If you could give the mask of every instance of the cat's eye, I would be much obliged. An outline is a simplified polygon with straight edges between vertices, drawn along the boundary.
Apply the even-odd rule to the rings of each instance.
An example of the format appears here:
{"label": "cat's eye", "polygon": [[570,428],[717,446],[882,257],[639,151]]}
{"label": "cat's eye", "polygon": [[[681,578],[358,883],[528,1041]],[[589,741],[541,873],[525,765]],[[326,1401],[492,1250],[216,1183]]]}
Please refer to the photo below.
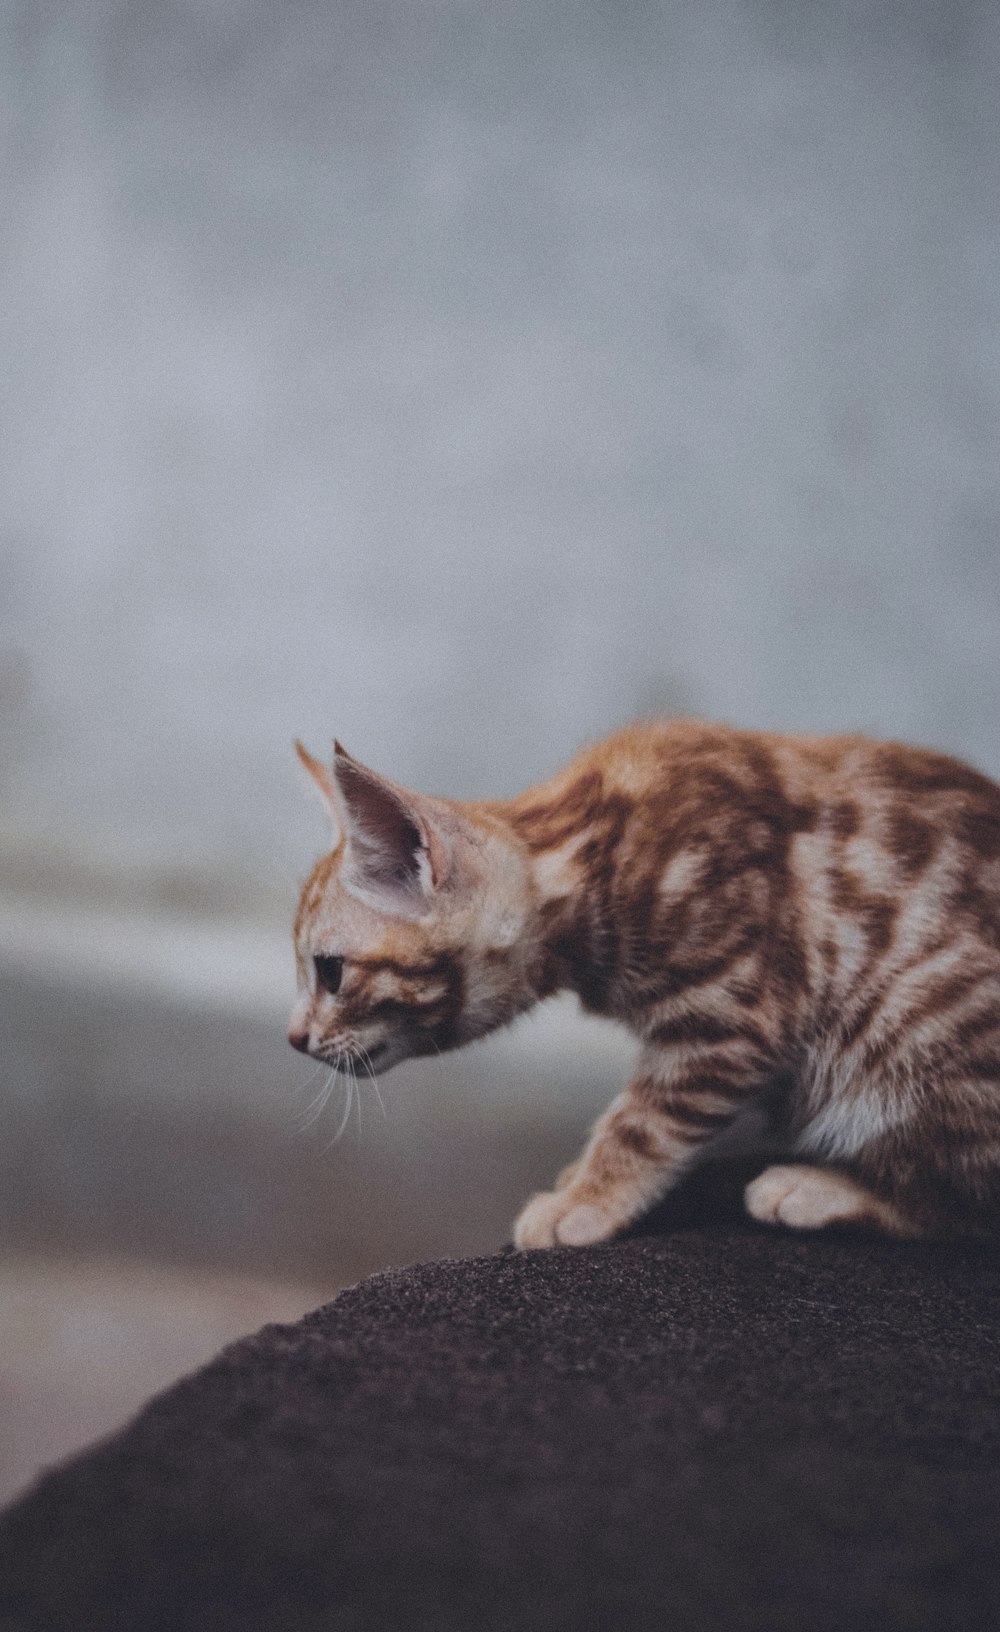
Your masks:
{"label": "cat's eye", "polygon": [[329,955],[315,955],[313,960],[318,986],[330,995],[336,994],[341,984],[344,961],[342,957]]}

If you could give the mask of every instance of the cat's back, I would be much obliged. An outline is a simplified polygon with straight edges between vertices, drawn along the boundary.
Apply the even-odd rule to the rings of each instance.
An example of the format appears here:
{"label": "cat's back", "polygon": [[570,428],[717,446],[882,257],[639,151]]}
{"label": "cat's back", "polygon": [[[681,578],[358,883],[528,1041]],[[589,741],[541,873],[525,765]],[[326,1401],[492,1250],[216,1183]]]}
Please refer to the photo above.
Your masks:
{"label": "cat's back", "polygon": [[[811,1005],[823,991],[833,1003],[882,989],[904,971],[978,970],[1000,980],[1000,786],[965,763],[932,750],[857,736],[821,737],[758,733],[685,721],[633,728],[598,746],[593,766],[603,766],[604,786],[635,802],[617,841],[622,906],[672,957],[716,954],[725,968],[736,968],[743,944],[769,947],[768,962],[777,968],[786,952],[803,1002]],[[732,939],[733,959],[723,956]]]}
{"label": "cat's back", "polygon": [[[971,875],[989,883],[991,868],[1000,869],[1000,785],[958,759],[936,751],[894,741],[880,741],[859,736],[819,738],[776,736],[763,738],[780,773],[791,809],[803,806],[804,826],[825,837],[841,862],[888,885],[906,886],[934,868],[957,882]],[[1000,900],[999,869],[991,884]]]}
{"label": "cat's back", "polygon": [[1000,911],[1000,786],[963,762],[933,750],[856,735],[820,736],[756,732],[691,719],[636,723],[583,750],[560,774],[512,803],[520,831],[533,850],[564,846],[585,832],[602,836],[601,853],[625,862],[630,873],[657,870],[680,853],[712,851],[737,871],[748,865],[783,873],[806,889],[812,875],[835,873],[865,889],[890,892],[932,877],[967,902],[978,896],[995,918]]}
{"label": "cat's back", "polygon": [[545,789],[558,798],[586,786],[591,799],[602,794],[645,805],[705,803],[706,813],[767,812],[775,822],[808,829],[824,823],[842,831],[884,816],[886,843],[904,856],[923,848],[923,837],[910,825],[915,821],[930,831],[936,822],[949,829],[954,839],[991,854],[1000,854],[1000,785],[962,761],[934,750],[855,734],[822,736],[761,732],[685,719],[633,724],[586,749]]}

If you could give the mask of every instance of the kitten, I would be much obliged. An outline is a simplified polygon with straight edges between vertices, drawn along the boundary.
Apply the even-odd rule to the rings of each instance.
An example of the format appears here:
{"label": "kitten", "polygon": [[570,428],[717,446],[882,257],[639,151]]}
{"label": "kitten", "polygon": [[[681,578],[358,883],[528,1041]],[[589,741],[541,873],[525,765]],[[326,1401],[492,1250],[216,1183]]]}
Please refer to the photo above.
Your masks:
{"label": "kitten", "polygon": [[580,1158],[522,1210],[513,1233],[522,1249],[609,1239],[641,1214],[751,1105],[764,1110],[786,1161],[770,1166],[746,1188],[746,1207],[757,1220],[803,1228],[858,1221],[901,1237],[987,1231],[1000,1216],[1000,787],[959,762],[932,752],[859,738],[794,738],[683,721],[634,726],[585,751],[551,781],[508,802],[457,803],[407,792],[365,768],[336,744],[332,770],[296,747],[337,822],[338,841],[305,883],[295,928],[300,994],[290,1023],[293,1046],[331,1063],[353,1055],[383,1070],[407,1057],[453,1048],[493,1030],[557,990],[574,990],[587,1010],[626,1022],[641,1045],[634,1078],[598,1121]]}

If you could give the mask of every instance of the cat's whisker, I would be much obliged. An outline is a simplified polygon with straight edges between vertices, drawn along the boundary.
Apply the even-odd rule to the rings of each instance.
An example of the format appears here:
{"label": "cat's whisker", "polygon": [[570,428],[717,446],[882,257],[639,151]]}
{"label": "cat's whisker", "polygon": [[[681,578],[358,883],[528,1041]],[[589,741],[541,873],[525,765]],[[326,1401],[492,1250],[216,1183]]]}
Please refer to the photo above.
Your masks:
{"label": "cat's whisker", "polygon": [[373,1088],[378,1103],[382,1112],[383,1119],[387,1121],[387,1114],[385,1104],[381,1095],[376,1074],[369,1055],[361,1044],[356,1045],[359,1057]]}
{"label": "cat's whisker", "polygon": [[336,1065],[329,1070],[327,1078],[299,1120],[298,1132],[303,1133],[317,1121],[322,1114],[331,1096],[337,1073]]}
{"label": "cat's whisker", "polygon": [[350,1097],[348,1111],[348,1123],[355,1104],[355,1100],[360,1098],[351,1045],[346,1045],[344,1052],[343,1068],[349,1084]]}
{"label": "cat's whisker", "polygon": [[311,1094],[316,1078],[323,1069],[325,1062],[317,1062],[310,1073],[302,1081],[296,1085],[296,1092],[303,1098],[310,1094],[309,1102],[300,1114],[307,1114],[315,1101],[316,1096]]}
{"label": "cat's whisker", "polygon": [[[353,1107],[354,1087],[354,1080],[349,1071],[343,1071],[345,1087],[344,1107],[337,1130],[333,1137],[328,1144],[327,1149],[338,1143],[346,1128]],[[345,1063],[343,1049],[338,1054],[338,1070]]]}

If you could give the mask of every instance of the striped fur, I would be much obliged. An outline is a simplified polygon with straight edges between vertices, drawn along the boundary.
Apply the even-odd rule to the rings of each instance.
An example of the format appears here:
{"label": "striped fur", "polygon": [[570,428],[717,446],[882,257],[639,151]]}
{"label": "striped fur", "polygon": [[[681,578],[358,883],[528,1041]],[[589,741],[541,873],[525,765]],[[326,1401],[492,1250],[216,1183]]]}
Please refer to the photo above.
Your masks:
{"label": "striped fur", "polygon": [[[588,1010],[625,1022],[641,1042],[635,1076],[598,1122],[580,1159],[520,1214],[514,1237],[524,1248],[607,1239],[638,1217],[749,1108],[765,1115],[771,1143],[788,1155],[748,1187],[747,1206],[756,1218],[802,1228],[852,1220],[901,1235],[990,1232],[1000,1216],[1000,787],[959,762],[931,752],[858,738],[791,738],[684,721],[634,726],[586,751],[552,781],[509,802],[460,804],[413,794],[379,778],[338,749],[331,771],[299,752],[335,815],[339,839],[306,882],[295,928],[301,992],[292,1021],[293,1040],[321,1059],[366,1052],[382,1070],[403,1057],[451,1048],[494,1029],[548,995],[569,988]],[[311,959],[318,954],[344,958],[343,987],[334,995],[318,990]]]}

